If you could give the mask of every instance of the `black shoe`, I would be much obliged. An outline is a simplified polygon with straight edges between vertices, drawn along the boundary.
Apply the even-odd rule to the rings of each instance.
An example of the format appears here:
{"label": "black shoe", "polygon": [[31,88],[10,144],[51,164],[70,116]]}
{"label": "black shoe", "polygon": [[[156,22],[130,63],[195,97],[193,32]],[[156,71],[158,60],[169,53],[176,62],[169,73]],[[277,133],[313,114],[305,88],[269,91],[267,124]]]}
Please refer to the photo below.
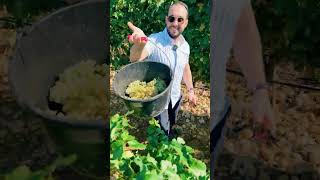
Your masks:
{"label": "black shoe", "polygon": [[179,127],[174,127],[170,130],[170,134],[168,136],[171,141],[172,139],[180,137],[182,133],[182,129]]}
{"label": "black shoe", "polygon": [[171,130],[168,136],[169,140],[172,141],[170,140],[174,139],[178,137],[176,133],[172,130],[172,132]]}
{"label": "black shoe", "polygon": [[172,130],[177,136],[181,136],[182,134],[182,128],[178,126],[176,126],[172,128]]}

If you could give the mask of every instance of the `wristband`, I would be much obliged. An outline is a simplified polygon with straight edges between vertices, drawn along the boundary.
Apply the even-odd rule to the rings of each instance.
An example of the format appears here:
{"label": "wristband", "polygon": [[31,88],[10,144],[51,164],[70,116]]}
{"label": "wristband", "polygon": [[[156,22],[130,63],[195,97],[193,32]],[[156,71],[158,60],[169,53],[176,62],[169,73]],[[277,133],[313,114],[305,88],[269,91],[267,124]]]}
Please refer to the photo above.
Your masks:
{"label": "wristband", "polygon": [[266,83],[260,83],[256,85],[255,88],[254,88],[250,90],[251,94],[253,94],[260,90],[265,90],[269,91],[270,90],[270,86]]}

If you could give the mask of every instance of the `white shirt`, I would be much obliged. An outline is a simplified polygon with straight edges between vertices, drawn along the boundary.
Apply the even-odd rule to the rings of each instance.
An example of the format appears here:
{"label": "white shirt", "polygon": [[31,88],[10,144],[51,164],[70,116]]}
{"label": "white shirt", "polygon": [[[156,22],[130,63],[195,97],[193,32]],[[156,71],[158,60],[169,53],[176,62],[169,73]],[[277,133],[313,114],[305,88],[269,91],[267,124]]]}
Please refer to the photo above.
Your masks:
{"label": "white shirt", "polygon": [[211,49],[210,54],[211,60],[210,67],[211,95],[210,102],[211,106],[210,115],[210,130],[212,130],[224,116],[229,105],[229,103],[226,99],[225,88],[226,65],[232,46],[233,37],[237,22],[240,16],[241,11],[245,4],[250,2],[250,0],[214,0],[212,5],[211,18]]}
{"label": "white shirt", "polygon": [[[170,98],[173,106],[177,103],[181,96],[181,83],[183,76],[185,66],[189,61],[190,48],[188,44],[182,35],[180,35],[181,40],[176,50],[174,48],[173,39],[169,35],[166,28],[162,32],[151,34],[148,38],[147,43],[145,47],[148,53],[147,61],[153,61],[163,63],[169,66],[174,74],[173,84],[172,85]],[[166,108],[168,108],[168,102]]]}

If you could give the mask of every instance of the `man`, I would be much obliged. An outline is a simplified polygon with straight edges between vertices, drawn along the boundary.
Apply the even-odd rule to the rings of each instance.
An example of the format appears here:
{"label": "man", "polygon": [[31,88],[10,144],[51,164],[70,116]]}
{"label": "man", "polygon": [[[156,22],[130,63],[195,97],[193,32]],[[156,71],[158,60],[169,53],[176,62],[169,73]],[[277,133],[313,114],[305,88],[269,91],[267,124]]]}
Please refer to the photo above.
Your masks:
{"label": "man", "polygon": [[174,138],[172,127],[175,123],[178,110],[182,101],[181,88],[181,84],[182,78],[186,85],[189,99],[194,105],[197,103],[197,99],[195,95],[192,80],[192,76],[189,63],[189,58],[190,50],[189,45],[184,38],[182,34],[188,23],[188,8],[185,3],[178,1],[173,4],[169,7],[168,14],[165,18],[166,27],[162,32],[156,33],[149,36],[147,40],[145,40],[146,35],[144,33],[141,29],[135,26],[130,22],[128,22],[128,26],[132,31],[132,35],[128,42],[133,43],[133,45],[130,50],[130,61],[133,62],[140,61],[146,59],[150,61],[155,61],[163,63],[169,66],[174,73],[174,77],[171,91],[170,100],[166,108],[160,115],[156,117],[160,122],[161,127],[170,138]]}
{"label": "man", "polygon": [[213,5],[211,17],[211,38],[212,36],[210,73],[211,77],[211,122],[210,120],[211,142],[210,146],[211,152],[211,179],[213,179],[213,170],[219,153],[223,147],[223,134],[228,114],[230,110],[230,105],[225,95],[225,84],[226,64],[231,47],[233,47],[235,58],[239,64],[245,77],[252,96],[252,108],[254,123],[262,127],[263,131],[256,133],[256,137],[263,137],[259,140],[267,138],[266,133],[273,129],[273,116],[268,94],[268,86],[266,82],[263,65],[260,39],[258,30],[256,24],[253,11],[249,0],[240,0],[236,1],[230,0],[215,0]]}

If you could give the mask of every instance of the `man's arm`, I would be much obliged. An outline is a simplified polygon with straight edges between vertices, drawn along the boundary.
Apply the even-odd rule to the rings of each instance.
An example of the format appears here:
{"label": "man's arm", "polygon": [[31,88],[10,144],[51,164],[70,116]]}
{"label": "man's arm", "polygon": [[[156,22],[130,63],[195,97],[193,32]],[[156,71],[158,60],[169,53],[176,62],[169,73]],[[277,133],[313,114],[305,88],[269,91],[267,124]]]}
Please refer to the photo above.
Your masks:
{"label": "man's arm", "polygon": [[144,59],[148,56],[148,52],[145,47],[147,42],[148,41],[143,40],[142,37],[146,37],[146,36],[143,31],[139,28],[135,26],[130,22],[128,22],[128,27],[133,31],[132,34],[129,38],[129,42],[133,44],[133,45],[130,49],[130,60],[131,62],[140,61]]}
{"label": "man's arm", "polygon": [[183,79],[183,80],[186,85],[188,93],[188,97],[191,102],[195,105],[196,105],[197,101],[196,97],[194,93],[192,78],[192,75],[189,63],[187,63],[184,68]]}
{"label": "man's arm", "polygon": [[134,44],[130,49],[130,61],[133,62],[140,61],[144,59],[148,56],[148,53],[145,47],[145,44],[140,45],[136,44]]}
{"label": "man's arm", "polygon": [[183,79],[184,83],[186,84],[187,90],[189,90],[193,89],[192,79],[192,75],[189,63],[187,63],[184,68]]}
{"label": "man's arm", "polygon": [[239,19],[235,33],[233,45],[235,58],[239,64],[247,80],[248,86],[250,89],[254,89],[258,84],[266,83],[262,57],[262,51],[260,38],[253,11],[250,4],[247,4],[244,8]]}
{"label": "man's arm", "polygon": [[[272,130],[274,126],[274,118],[273,113],[270,102],[268,92],[264,85],[266,81],[264,70],[262,53],[261,42],[253,11],[250,2],[243,9],[239,19],[235,33],[233,45],[235,57],[239,64],[247,80],[248,86],[253,92],[252,102],[251,106],[251,110],[253,114],[254,123],[259,122],[265,130]],[[264,132],[262,132],[264,135],[260,137],[266,136]]]}

